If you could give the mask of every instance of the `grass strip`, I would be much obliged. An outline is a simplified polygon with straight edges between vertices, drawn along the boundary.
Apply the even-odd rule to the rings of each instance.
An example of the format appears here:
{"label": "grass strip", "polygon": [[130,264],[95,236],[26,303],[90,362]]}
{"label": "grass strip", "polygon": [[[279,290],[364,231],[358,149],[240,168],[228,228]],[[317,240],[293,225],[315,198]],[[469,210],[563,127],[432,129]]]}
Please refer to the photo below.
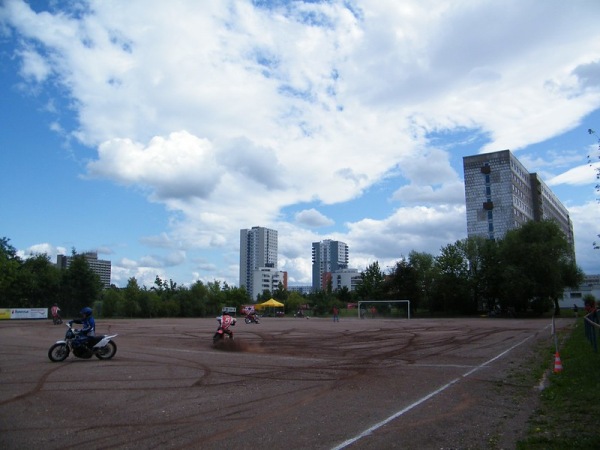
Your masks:
{"label": "grass strip", "polygon": [[563,371],[549,375],[549,386],[542,391],[539,407],[530,418],[527,437],[516,445],[518,450],[533,450],[537,449],[552,450],[572,449],[570,450],[600,449],[600,426],[598,420],[600,416],[600,353],[595,352],[592,345],[585,336],[583,319],[579,319],[568,336],[564,340],[559,352]]}

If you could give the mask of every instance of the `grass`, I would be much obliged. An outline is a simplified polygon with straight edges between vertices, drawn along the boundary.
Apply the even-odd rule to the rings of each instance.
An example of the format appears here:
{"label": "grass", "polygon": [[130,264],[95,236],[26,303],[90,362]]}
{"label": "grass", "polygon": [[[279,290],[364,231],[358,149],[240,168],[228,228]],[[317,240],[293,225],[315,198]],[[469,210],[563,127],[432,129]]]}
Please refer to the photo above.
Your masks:
{"label": "grass", "polygon": [[592,345],[585,336],[583,319],[579,318],[569,335],[565,336],[559,351],[563,369],[560,373],[552,373],[549,378],[549,386],[541,393],[540,406],[529,419],[529,427],[527,437],[516,445],[518,450],[561,450],[566,449],[575,450],[600,449],[600,353],[595,353]]}

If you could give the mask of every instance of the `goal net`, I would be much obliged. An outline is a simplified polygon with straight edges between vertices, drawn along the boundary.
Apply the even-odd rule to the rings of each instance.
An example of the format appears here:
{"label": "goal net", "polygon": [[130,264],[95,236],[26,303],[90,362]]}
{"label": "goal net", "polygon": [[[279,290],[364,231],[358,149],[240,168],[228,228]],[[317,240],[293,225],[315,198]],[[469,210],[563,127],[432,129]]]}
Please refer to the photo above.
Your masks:
{"label": "goal net", "polygon": [[362,319],[387,318],[405,318],[410,319],[410,300],[367,300],[363,301],[359,301],[357,305],[358,307],[358,317]]}

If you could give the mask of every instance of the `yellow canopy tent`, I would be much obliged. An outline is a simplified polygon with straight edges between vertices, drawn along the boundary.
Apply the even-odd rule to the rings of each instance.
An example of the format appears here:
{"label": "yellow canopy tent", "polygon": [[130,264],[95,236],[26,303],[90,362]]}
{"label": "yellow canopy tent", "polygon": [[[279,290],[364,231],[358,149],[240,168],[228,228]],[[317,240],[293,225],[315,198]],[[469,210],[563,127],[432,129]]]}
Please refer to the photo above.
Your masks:
{"label": "yellow canopy tent", "polygon": [[255,309],[260,311],[265,310],[267,311],[266,315],[271,316],[275,310],[279,310],[275,314],[276,316],[283,315],[283,310],[284,304],[279,302],[272,298],[267,301],[260,304],[255,304]]}
{"label": "yellow canopy tent", "polygon": [[267,301],[260,304],[255,305],[255,308],[262,309],[266,307],[284,307],[284,304],[279,302],[272,298],[271,299]]}

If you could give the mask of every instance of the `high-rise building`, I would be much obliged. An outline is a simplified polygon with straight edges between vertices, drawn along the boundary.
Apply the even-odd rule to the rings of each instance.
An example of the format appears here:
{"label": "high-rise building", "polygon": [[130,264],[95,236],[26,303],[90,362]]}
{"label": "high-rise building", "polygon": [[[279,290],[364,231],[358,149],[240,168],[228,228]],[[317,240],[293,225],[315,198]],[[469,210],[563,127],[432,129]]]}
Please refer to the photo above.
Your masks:
{"label": "high-rise building", "polygon": [[314,292],[327,289],[326,283],[328,279],[324,274],[329,273],[348,268],[349,254],[348,247],[344,242],[329,240],[330,239],[319,242],[312,242],[312,288]]}
{"label": "high-rise building", "polygon": [[550,219],[555,220],[563,232],[570,245],[574,246],[573,226],[568,211],[548,187],[536,173],[530,173],[509,150],[464,157],[463,162],[468,236],[481,236],[491,239],[498,239],[503,237],[507,231],[517,228],[530,220],[539,221]]}
{"label": "high-rise building", "polygon": [[239,274],[240,282],[240,287],[244,286],[250,295],[252,300],[255,301],[258,295],[264,291],[259,286],[255,286],[254,279],[254,271],[258,271],[263,268],[277,269],[278,239],[278,234],[276,230],[256,226],[251,229],[244,229],[240,230],[240,270]]}
{"label": "high-rise building", "polygon": [[[96,252],[87,252],[83,254],[91,270],[99,276],[104,288],[109,288],[111,283],[111,261],[107,260],[99,260]],[[71,264],[73,257],[62,255],[57,255],[57,267],[60,269],[67,269]]]}

